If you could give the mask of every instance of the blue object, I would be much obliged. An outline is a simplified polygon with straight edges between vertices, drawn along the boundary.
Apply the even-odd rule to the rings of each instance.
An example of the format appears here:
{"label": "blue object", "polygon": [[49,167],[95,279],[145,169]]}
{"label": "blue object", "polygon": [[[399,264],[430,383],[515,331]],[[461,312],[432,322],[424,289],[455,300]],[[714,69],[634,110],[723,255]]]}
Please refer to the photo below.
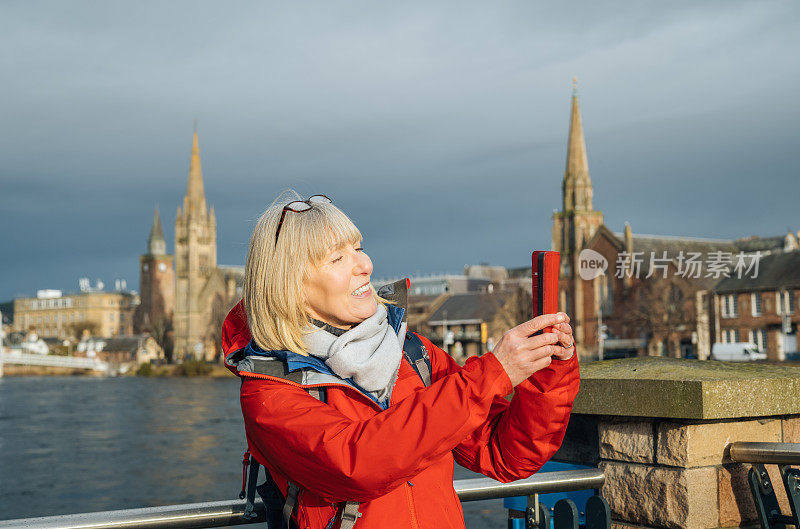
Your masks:
{"label": "blue object", "polygon": [[[572,500],[578,507],[580,522],[581,526],[585,524],[585,506],[587,499],[598,492],[594,489],[586,489],[577,491],[553,493],[539,494],[539,503],[546,505],[548,509],[552,509],[557,501],[567,498]],[[539,472],[550,472],[594,468],[596,467],[553,461],[548,461]],[[504,498],[504,507],[508,509],[513,509],[525,512],[527,505],[527,496],[511,497]],[[514,529],[517,529],[516,525],[519,524],[519,528],[524,529],[524,519],[516,519]]]}

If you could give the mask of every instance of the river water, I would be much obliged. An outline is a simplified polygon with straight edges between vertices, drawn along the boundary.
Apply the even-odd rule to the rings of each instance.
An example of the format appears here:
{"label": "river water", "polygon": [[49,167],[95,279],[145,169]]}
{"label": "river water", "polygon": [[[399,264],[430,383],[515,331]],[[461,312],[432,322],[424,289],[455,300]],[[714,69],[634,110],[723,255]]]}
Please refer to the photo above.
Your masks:
{"label": "river water", "polygon": [[[239,379],[172,378],[13,377],[0,378],[0,520],[41,516],[232,499],[237,498],[241,485],[241,458],[245,448],[244,431],[238,399]],[[506,512],[500,499],[463,504],[467,528],[502,529],[506,527]],[[457,467],[455,479],[475,477],[470,471]]]}

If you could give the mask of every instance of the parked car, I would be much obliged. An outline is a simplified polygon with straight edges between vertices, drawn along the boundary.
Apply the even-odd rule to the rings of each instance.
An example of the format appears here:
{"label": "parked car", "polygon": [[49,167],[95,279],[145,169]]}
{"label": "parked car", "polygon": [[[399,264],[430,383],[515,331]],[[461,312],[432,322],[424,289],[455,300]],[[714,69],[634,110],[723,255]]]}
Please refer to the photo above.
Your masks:
{"label": "parked car", "polygon": [[725,361],[744,361],[765,360],[767,355],[759,351],[756,345],[752,343],[743,343],[714,343],[712,347],[711,359]]}

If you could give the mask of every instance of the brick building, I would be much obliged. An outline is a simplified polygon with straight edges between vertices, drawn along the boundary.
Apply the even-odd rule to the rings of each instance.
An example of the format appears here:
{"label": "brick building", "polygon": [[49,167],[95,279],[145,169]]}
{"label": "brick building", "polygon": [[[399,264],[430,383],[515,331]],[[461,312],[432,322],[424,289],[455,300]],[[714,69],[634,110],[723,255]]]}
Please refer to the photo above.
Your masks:
{"label": "brick building", "polygon": [[[800,287],[797,237],[791,233],[784,237],[755,237],[733,240],[635,234],[627,223],[622,233],[614,232],[604,224],[602,212],[593,209],[593,191],[577,95],[573,92],[566,167],[562,184],[562,210],[554,213],[552,249],[561,253],[559,308],[569,313],[574,330],[578,354],[587,359],[615,356],[653,355],[707,358],[714,342],[751,341],[766,349],[771,358],[783,358],[788,351],[796,350],[796,323],[793,314],[764,313],[766,306],[780,299],[785,312],[792,310],[795,287]],[[767,299],[759,316],[745,315],[741,312],[721,312],[727,306],[750,306],[751,299]]]}
{"label": "brick building", "polygon": [[141,302],[134,315],[134,333],[141,333],[166,334],[171,326],[174,309],[175,279],[172,255],[167,254],[167,247],[158,209],[155,209],[154,218],[147,245],[148,252],[140,256],[140,292]]}
{"label": "brick building", "polygon": [[[753,279],[726,278],[715,285],[712,291],[712,322],[717,341],[723,343],[749,342],[754,344],[772,360],[783,360],[794,357],[798,350],[798,335],[797,330],[800,319],[796,309],[796,301],[800,293],[800,252],[796,248],[770,253],[761,259],[759,275]],[[791,248],[791,243],[784,246]]]}

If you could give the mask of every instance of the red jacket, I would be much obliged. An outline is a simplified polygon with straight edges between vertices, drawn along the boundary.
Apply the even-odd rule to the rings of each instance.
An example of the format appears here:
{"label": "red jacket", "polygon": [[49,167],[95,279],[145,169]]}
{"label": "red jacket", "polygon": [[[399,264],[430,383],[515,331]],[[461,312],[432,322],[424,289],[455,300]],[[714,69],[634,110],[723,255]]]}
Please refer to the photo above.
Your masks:
{"label": "red jacket", "polygon": [[468,359],[462,368],[445,352],[421,336],[431,360],[432,383],[427,389],[409,363],[404,359],[386,411],[354,387],[341,384],[327,387],[327,404],[310,396],[299,383],[239,370],[230,355],[246,347],[251,339],[241,301],[225,319],[222,340],[228,366],[242,378],[241,403],[249,449],[254,458],[267,468],[285,495],[287,479],[302,488],[295,517],[300,528],[323,529],[334,515],[339,501],[359,501],[361,516],[355,529],[386,528],[465,528],[461,506],[452,485],[454,461],[467,468],[506,483],[532,475],[556,452],[562,441],[579,384],[577,354],[565,362],[554,358],[552,364],[518,385],[511,401],[505,398],[514,389],[502,366],[492,353]]}

